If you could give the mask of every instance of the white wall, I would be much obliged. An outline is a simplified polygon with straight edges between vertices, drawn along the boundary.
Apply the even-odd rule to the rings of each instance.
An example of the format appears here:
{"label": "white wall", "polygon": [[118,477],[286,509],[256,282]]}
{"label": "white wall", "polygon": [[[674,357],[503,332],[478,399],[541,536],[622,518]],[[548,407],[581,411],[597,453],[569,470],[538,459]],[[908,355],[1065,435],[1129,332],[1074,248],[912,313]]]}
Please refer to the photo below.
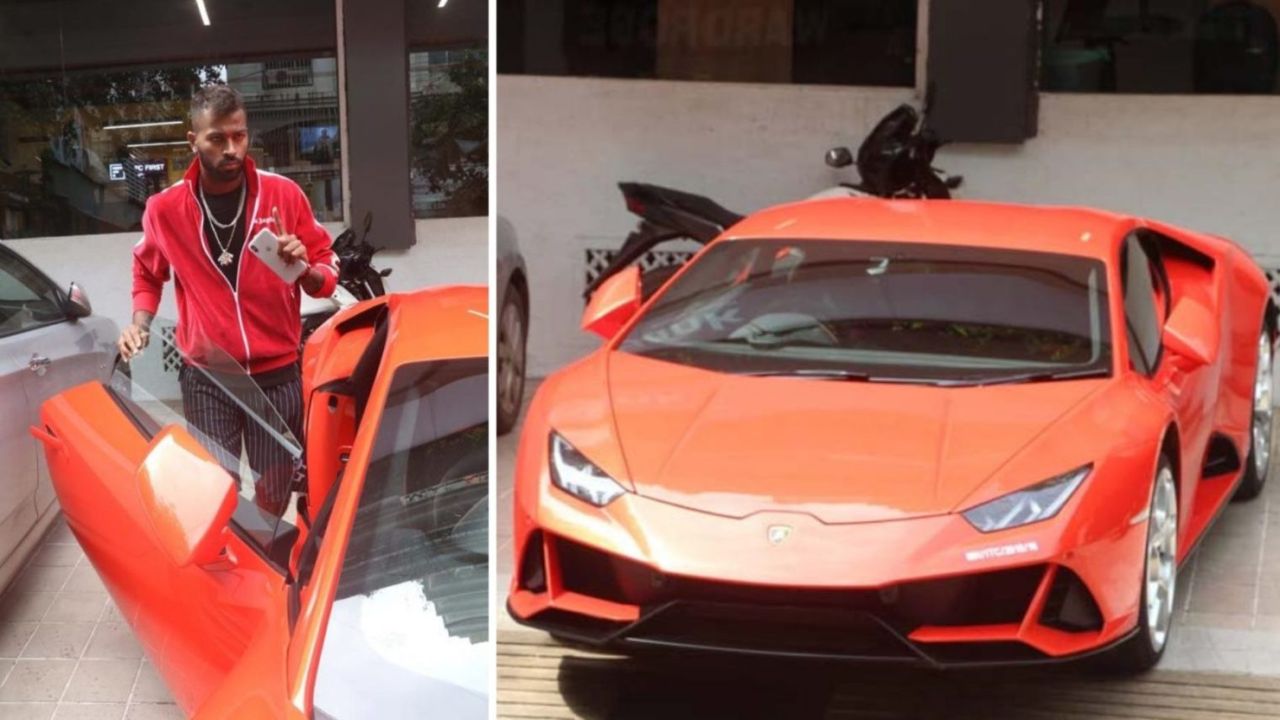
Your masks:
{"label": "white wall", "polygon": [[[393,267],[393,273],[387,280],[388,290],[401,291],[425,286],[445,284],[487,284],[489,280],[488,217],[472,218],[424,220],[415,221],[416,244],[413,248],[403,251],[383,251],[374,257],[376,267]],[[377,228],[376,223],[372,232],[376,236]]]}
{"label": "white wall", "polygon": [[[709,196],[739,213],[796,199],[854,175],[829,169],[821,161],[826,149],[838,145],[856,146],[874,122],[900,102],[915,100],[913,90],[871,88],[498,76],[498,212],[513,223],[529,269],[533,310],[529,348],[529,374],[539,377],[598,345],[578,328],[586,247],[617,247],[634,224],[615,185],[618,180],[650,181]],[[959,197],[1035,203],[1093,205],[1229,235],[1270,263],[1280,262],[1280,163],[1273,149],[1280,134],[1280,97],[1041,95],[1039,136],[1020,146],[951,145],[939,153],[936,165],[966,177]]]}

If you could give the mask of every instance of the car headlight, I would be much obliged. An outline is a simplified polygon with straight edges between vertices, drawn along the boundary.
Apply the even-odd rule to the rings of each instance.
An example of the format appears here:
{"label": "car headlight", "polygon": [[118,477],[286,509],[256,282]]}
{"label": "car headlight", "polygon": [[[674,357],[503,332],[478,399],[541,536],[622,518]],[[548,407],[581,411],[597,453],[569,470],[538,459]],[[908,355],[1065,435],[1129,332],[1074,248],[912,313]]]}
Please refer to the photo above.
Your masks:
{"label": "car headlight", "polygon": [[595,506],[603,507],[627,491],[602,470],[588,460],[563,438],[553,432],[550,436],[550,473],[552,482],[559,488],[572,495]]}
{"label": "car headlight", "polygon": [[963,512],[964,517],[978,530],[985,533],[1008,529],[1052,518],[1057,514],[1092,470],[1091,464],[1051,478],[1028,488],[1008,494]]}

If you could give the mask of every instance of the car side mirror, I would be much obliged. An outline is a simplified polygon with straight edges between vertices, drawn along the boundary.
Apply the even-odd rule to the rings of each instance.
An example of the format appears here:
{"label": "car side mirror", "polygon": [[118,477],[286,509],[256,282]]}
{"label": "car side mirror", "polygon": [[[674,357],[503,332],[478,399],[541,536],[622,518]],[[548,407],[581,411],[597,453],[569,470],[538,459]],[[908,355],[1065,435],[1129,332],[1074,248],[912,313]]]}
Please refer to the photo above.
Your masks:
{"label": "car side mirror", "polygon": [[615,336],[640,308],[642,292],[640,268],[635,265],[631,265],[606,280],[592,295],[582,317],[582,325],[583,329],[593,332],[608,340]]}
{"label": "car side mirror", "polygon": [[92,314],[92,307],[86,292],[76,283],[72,281],[68,293],[68,302],[67,313],[71,319],[76,319],[86,317]]}
{"label": "car side mirror", "polygon": [[849,166],[854,163],[854,159],[850,150],[846,147],[838,147],[828,150],[825,156],[825,162],[829,167],[836,168],[841,168]]}
{"label": "car side mirror", "polygon": [[153,440],[136,476],[144,511],[162,547],[177,567],[209,564],[219,560],[226,545],[224,534],[237,502],[236,486],[231,476],[199,442],[182,427],[171,425],[163,429]]}
{"label": "car side mirror", "polygon": [[1165,323],[1163,334],[1163,343],[1166,348],[1192,367],[1207,365],[1213,361],[1218,341],[1218,331],[1210,310],[1201,302],[1188,298],[1183,298],[1176,304]]}

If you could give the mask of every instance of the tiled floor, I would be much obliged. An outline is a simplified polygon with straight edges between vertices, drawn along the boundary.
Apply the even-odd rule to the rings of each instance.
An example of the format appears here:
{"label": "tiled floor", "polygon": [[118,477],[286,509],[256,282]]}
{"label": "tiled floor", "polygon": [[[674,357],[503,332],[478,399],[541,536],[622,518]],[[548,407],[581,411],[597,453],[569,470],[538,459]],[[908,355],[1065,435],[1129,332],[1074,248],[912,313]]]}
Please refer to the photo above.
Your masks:
{"label": "tiled floor", "polygon": [[124,619],[117,612],[98,576],[83,554],[65,523],[59,518],[47,534],[36,553],[0,599],[0,720],[166,720],[183,718]]}
{"label": "tiled floor", "polygon": [[[1280,677],[1280,470],[1273,455],[1271,481],[1261,496],[1253,501],[1229,505],[1191,560],[1182,568],[1176,593],[1177,614],[1171,640],[1159,668],[1166,670],[1253,674]],[[497,491],[498,495],[497,551],[498,625],[505,630],[518,627],[506,612],[504,602],[512,571],[511,526],[513,479],[512,470],[520,429],[519,425],[511,434],[498,439]],[[530,398],[537,383],[531,381],[527,389]],[[1280,424],[1273,445],[1280,441]]]}

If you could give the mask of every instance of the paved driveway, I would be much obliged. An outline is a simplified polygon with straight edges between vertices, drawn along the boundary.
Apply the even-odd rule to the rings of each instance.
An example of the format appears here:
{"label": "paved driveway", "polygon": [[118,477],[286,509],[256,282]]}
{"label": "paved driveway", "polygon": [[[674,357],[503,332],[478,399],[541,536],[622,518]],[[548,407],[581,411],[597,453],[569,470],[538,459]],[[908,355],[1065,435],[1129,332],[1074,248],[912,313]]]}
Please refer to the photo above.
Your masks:
{"label": "paved driveway", "polygon": [[61,517],[49,530],[36,553],[0,599],[0,718],[7,720],[163,720],[184,718],[149,662],[144,659],[142,649]]}

